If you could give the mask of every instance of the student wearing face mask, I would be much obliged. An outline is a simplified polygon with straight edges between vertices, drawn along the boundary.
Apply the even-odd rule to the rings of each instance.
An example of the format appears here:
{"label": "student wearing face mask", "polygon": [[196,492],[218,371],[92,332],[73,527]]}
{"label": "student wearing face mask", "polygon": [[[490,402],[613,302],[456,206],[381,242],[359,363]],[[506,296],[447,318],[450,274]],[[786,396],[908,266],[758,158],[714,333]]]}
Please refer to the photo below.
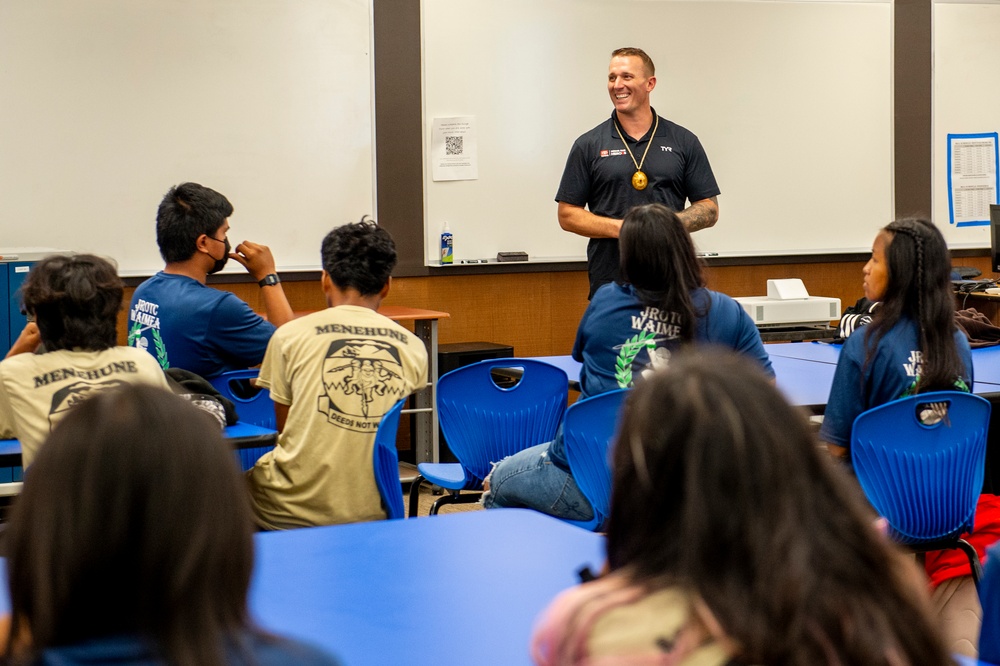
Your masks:
{"label": "student wearing face mask", "polygon": [[[292,311],[277,276],[274,259],[268,247],[248,241],[241,242],[233,250],[227,237],[234,208],[224,195],[199,184],[188,182],[171,188],[158,206],[156,230],[159,249],[166,264],[163,270],[141,284],[135,291],[129,309],[128,344],[145,350],[154,356],[163,368],[179,368],[210,378],[231,370],[248,368],[260,363],[275,328],[292,319]],[[221,270],[230,258],[243,265],[260,286],[267,320],[260,316],[234,294],[205,285],[207,276]]]}

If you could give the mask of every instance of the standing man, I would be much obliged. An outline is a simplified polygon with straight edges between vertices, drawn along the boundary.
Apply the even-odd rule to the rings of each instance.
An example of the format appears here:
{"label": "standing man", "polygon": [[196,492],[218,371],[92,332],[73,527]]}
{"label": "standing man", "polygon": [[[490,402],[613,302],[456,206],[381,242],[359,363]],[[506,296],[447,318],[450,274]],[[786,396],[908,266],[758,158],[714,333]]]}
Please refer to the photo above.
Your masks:
{"label": "standing man", "polygon": [[590,238],[588,246],[589,298],[602,285],[619,279],[618,234],[625,213],[634,206],[652,203],[663,203],[676,212],[690,233],[713,226],[719,217],[717,196],[720,192],[706,155],[697,137],[686,129],[657,115],[650,105],[649,96],[656,83],[654,63],[642,49],[628,47],[615,50],[612,54],[608,77],[608,89],[614,108],[610,118],[576,140],[570,153],[556,197],[559,223],[564,230]]}
{"label": "standing man", "polygon": [[[245,369],[261,362],[275,328],[292,319],[293,313],[281,286],[270,248],[246,240],[232,249],[228,238],[229,220],[234,208],[225,196],[200,184],[188,182],[171,188],[160,203],[157,214],[156,234],[160,253],[166,263],[164,270],[139,285],[130,302],[128,344],[146,350],[156,358],[162,368],[180,368],[210,379],[230,370]],[[233,293],[206,286],[207,275],[219,272],[230,258],[243,265],[261,288],[261,298],[267,317],[266,321]]]}

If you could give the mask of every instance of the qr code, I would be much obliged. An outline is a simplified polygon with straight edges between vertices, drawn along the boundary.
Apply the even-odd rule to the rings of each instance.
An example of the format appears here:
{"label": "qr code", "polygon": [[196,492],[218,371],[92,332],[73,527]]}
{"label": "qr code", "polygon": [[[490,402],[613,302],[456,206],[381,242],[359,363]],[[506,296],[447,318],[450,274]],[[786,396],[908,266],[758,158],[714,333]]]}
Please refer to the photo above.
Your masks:
{"label": "qr code", "polygon": [[463,141],[464,137],[460,136],[455,136],[451,137],[446,137],[446,155],[463,155]]}

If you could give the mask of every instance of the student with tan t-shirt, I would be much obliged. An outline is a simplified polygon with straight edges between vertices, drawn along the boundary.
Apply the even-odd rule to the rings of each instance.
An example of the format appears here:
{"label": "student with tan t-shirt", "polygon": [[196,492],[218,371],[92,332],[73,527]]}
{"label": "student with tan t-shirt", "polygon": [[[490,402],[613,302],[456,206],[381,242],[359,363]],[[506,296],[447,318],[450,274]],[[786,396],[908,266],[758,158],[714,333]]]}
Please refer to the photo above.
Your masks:
{"label": "student with tan t-shirt", "polygon": [[381,418],[399,400],[427,385],[427,353],[420,338],[375,311],[389,291],[390,275],[397,258],[391,235],[376,225],[365,221],[336,228],[322,241],[322,285],[329,308],[284,324],[270,339],[257,384],[270,390],[275,406],[279,436],[277,448],[261,457],[248,474],[257,522],[265,530],[385,519],[373,471],[374,436]]}
{"label": "student with tan t-shirt", "polygon": [[[101,391],[131,384],[149,384],[169,389],[164,373],[153,357],[139,349],[117,346],[117,313],[122,308],[123,286],[115,268],[108,261],[92,255],[54,255],[36,263],[22,288],[24,308],[35,317],[36,324],[29,324],[0,366],[0,437],[21,439],[23,466],[28,466],[53,427],[78,403]],[[45,353],[35,354],[40,342],[44,345]]]}

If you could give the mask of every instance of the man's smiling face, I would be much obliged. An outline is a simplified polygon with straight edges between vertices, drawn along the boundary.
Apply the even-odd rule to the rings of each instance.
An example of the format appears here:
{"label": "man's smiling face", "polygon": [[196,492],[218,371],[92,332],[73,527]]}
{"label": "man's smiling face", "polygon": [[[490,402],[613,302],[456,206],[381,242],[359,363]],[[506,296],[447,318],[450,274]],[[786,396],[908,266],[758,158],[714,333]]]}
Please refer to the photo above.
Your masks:
{"label": "man's smiling face", "polygon": [[611,59],[608,77],[608,86],[609,94],[618,114],[628,115],[649,107],[649,94],[655,85],[655,77],[648,77],[642,59],[636,56],[617,56]]}

